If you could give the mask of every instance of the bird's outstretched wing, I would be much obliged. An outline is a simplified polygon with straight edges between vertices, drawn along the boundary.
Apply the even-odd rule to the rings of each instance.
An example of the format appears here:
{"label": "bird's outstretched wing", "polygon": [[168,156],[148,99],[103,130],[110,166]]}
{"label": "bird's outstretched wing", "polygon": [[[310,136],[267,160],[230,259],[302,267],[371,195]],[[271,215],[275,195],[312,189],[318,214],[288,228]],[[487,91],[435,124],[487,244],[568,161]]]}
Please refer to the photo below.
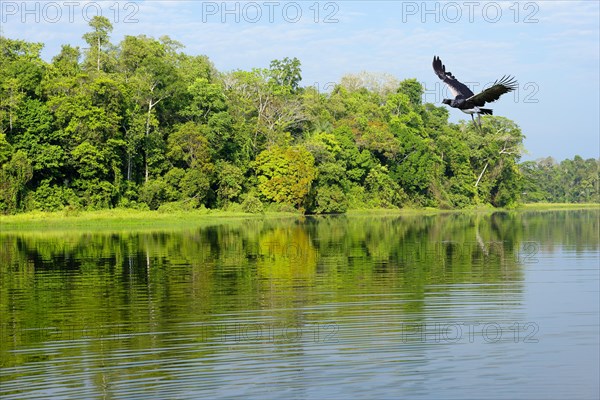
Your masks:
{"label": "bird's outstretched wing", "polygon": [[435,73],[449,88],[452,93],[455,97],[460,95],[466,98],[474,96],[474,94],[467,86],[460,82],[453,76],[451,72],[447,72],[439,57],[435,56],[434,57],[432,65]]}
{"label": "bird's outstretched wing", "polygon": [[517,89],[517,81],[513,78],[509,76],[504,76],[499,80],[495,81],[493,85],[489,88],[467,99],[475,105],[481,107],[487,102],[493,102],[499,99],[500,96],[508,92],[513,91]]}

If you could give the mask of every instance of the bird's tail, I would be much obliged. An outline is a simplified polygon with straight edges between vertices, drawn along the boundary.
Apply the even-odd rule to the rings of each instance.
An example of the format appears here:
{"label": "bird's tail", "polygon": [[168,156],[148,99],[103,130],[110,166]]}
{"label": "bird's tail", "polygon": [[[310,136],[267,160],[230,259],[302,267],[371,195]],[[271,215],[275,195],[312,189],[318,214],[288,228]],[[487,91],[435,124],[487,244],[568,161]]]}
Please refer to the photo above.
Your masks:
{"label": "bird's tail", "polygon": [[493,115],[493,110],[491,109],[481,108],[479,109],[480,113],[480,114],[487,115]]}

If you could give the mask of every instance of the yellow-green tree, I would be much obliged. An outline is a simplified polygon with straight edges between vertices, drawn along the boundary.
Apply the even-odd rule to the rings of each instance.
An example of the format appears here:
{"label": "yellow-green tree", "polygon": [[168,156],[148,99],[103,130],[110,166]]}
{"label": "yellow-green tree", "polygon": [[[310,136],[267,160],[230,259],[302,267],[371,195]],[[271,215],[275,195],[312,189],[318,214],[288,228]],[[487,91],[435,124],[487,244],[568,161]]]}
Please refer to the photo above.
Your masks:
{"label": "yellow-green tree", "polygon": [[314,165],[314,159],[311,153],[303,146],[282,147],[276,146],[260,153],[253,164],[258,177],[258,187],[263,197],[274,202],[293,205],[298,208],[302,207],[313,181],[316,177],[317,171]]}

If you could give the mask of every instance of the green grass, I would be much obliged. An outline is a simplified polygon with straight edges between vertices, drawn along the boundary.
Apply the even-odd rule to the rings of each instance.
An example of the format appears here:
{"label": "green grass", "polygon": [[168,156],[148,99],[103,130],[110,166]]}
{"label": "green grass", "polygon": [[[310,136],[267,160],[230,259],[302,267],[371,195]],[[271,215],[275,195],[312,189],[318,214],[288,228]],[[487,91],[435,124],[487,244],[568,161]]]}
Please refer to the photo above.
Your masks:
{"label": "green grass", "polygon": [[600,203],[529,203],[521,205],[516,210],[530,210],[534,211],[539,210],[552,210],[575,209],[600,209]]}
{"label": "green grass", "polygon": [[[140,229],[152,229],[183,228],[225,220],[295,218],[303,217],[300,213],[286,212],[267,212],[263,214],[251,214],[242,212],[204,209],[171,212],[147,211],[128,209],[110,209],[112,210],[86,211],[69,210],[54,212],[35,211],[14,215],[4,216],[0,215],[0,231],[10,231],[37,230],[42,231],[80,229],[89,229],[98,230],[109,229],[113,230]],[[365,209],[349,210],[346,215],[350,216],[420,215],[430,215],[446,213],[474,213],[481,212],[486,213],[504,210],[483,206],[459,210],[446,210],[431,208],[416,209],[412,208],[400,209]],[[574,209],[600,209],[600,204],[535,203],[534,203],[524,204],[515,209],[509,210],[519,212]]]}
{"label": "green grass", "polygon": [[124,228],[140,228],[147,227],[151,228],[184,227],[209,222],[213,222],[220,219],[235,219],[288,218],[301,216],[300,214],[279,212],[267,212],[263,214],[253,214],[238,212],[204,209],[166,213],[155,211],[147,211],[127,209],[112,209],[110,210],[88,211],[68,211],[48,212],[36,211],[6,216],[0,216],[0,231],[41,229],[48,230],[71,228],[109,228],[113,229]]}
{"label": "green grass", "polygon": [[473,206],[461,209],[445,209],[429,207],[417,208],[386,209],[379,208],[371,209],[356,209],[347,211],[347,215],[355,216],[376,215],[428,215],[454,213],[487,213],[505,210],[506,209],[496,208],[490,205],[479,205],[477,206]]}

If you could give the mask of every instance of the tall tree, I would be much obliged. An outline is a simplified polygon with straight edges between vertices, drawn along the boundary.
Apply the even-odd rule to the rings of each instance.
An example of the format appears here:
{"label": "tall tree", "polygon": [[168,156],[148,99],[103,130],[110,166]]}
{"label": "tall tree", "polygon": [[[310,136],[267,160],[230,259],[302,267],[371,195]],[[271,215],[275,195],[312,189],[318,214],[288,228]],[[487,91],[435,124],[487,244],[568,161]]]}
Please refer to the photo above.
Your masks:
{"label": "tall tree", "polygon": [[7,129],[10,135],[15,127],[18,111],[23,104],[27,97],[36,97],[40,95],[40,85],[45,71],[46,65],[40,57],[40,53],[43,47],[42,43],[30,43],[20,40],[13,40],[0,35],[0,131]]}
{"label": "tall tree", "polygon": [[99,16],[95,16],[89,21],[89,25],[92,29],[92,31],[84,34],[83,38],[89,46],[86,52],[86,58],[84,64],[88,69],[94,69],[99,72],[101,70],[107,72],[112,63],[111,56],[112,47],[110,41],[110,34],[114,28],[107,17]]}
{"label": "tall tree", "polygon": [[[157,107],[168,98],[177,90],[178,76],[176,66],[176,51],[180,45],[166,37],[161,41],[142,35],[138,36],[126,36],[120,46],[121,48],[119,63],[120,70],[128,87],[133,108],[130,109],[128,123],[126,129],[128,133],[128,172],[131,168],[133,155],[140,143],[143,156],[144,181],[148,183],[150,170],[151,155],[155,149],[155,145],[160,142],[160,138],[152,136],[160,135],[160,120],[156,111]],[[132,175],[128,173],[128,180]]]}

